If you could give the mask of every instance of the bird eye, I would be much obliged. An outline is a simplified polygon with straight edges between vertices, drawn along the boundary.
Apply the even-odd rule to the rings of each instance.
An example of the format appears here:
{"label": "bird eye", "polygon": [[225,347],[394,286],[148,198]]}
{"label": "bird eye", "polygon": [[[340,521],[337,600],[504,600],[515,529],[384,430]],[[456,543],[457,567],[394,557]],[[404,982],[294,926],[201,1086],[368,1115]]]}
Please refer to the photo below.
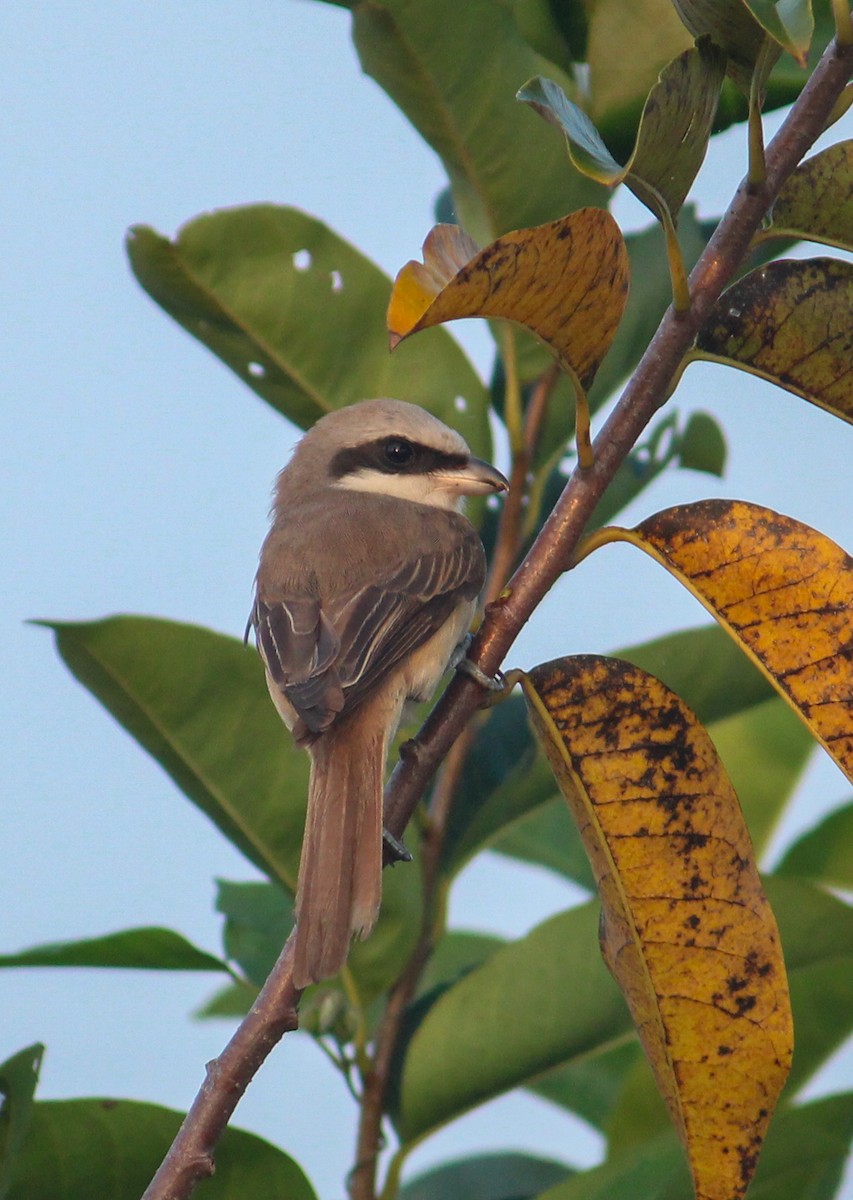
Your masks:
{"label": "bird eye", "polygon": [[415,450],[413,446],[408,440],[401,438],[389,438],[384,444],[383,450],[387,462],[394,467],[402,467],[409,463],[415,455]]}

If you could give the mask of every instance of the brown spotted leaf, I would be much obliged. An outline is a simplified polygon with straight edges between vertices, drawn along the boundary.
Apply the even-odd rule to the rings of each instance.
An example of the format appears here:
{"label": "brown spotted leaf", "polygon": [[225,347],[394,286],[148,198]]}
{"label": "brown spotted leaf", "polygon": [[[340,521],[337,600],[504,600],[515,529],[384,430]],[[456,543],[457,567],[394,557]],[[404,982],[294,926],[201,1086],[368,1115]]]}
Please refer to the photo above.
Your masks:
{"label": "brown spotted leaf", "polygon": [[632,530],[613,527],[596,533],[585,543],[585,554],[604,542],[624,540],[642,548],[685,584],[740,645],[805,722],[848,777],[853,781],[853,559],[828,537],[791,518],[745,501],[708,500],[663,510]]}
{"label": "brown spotted leaf", "polygon": [[802,238],[853,251],[853,138],[831,146],[802,163],[787,180],[773,206],[770,225],[759,235],[759,241],[771,237]]}
{"label": "brown spotted leaf", "polygon": [[827,258],[798,261],[782,260],[771,262],[745,276],[722,295],[697,340],[691,357],[728,364],[769,380],[848,421],[853,421],[853,263]]}
{"label": "brown spotted leaf", "polygon": [[578,656],[537,666],[523,683],[533,725],[578,826],[595,875],[602,902],[601,944],[606,963],[624,992],[643,1045],[688,1156],[700,1200],[732,1200],[745,1192],[792,1056],[792,1029],[787,984],[776,924],[761,887],[749,836],[733,789],[708,734],[683,702],[658,680],[626,662],[595,656]]}
{"label": "brown spotted leaf", "polygon": [[564,368],[573,372],[587,388],[610,345],[623,313],[628,287],[628,259],[624,241],[613,218],[603,209],[585,208],[549,224],[511,232],[478,251],[471,239],[456,226],[440,225],[433,229],[423,245],[423,263],[411,261],[402,268],[394,283],[387,319],[391,349],[414,332],[461,317],[506,318],[533,331],[554,353]]}

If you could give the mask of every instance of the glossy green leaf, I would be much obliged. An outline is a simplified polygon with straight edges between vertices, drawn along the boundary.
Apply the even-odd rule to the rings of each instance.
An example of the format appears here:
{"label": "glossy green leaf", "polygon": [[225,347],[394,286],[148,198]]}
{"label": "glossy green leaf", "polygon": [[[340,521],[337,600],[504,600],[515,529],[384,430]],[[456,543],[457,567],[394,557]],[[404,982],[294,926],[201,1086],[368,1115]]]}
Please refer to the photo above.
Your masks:
{"label": "glossy green leaf", "polygon": [[853,251],[853,140],[848,139],[827,148],[801,164],[789,177],[774,203],[768,227],[760,233],[760,238],[802,238]]}
{"label": "glossy green leaf", "polygon": [[383,992],[398,978],[414,949],[421,929],[423,896],[418,843],[411,835],[406,841],[415,861],[399,863],[383,872],[382,905],[378,922],[369,938],[363,941],[356,940],[351,947],[348,963],[361,1003],[365,1005]]}
{"label": "glossy green leaf", "polygon": [[[79,1099],[36,1103],[30,1128],[20,1155],[8,1200],[139,1200],[180,1126],[183,1114],[151,1104],[115,1099]],[[216,1169],[199,1194],[216,1200],[316,1200],[314,1192],[300,1167],[286,1154],[254,1134],[227,1128],[216,1150]]]}
{"label": "glossy green leaf", "polygon": [[743,0],[756,19],[770,36],[804,68],[814,29],[811,0]]}
{"label": "glossy green leaf", "polygon": [[498,936],[461,930],[451,930],[444,933],[429,960],[419,982],[418,995],[422,996],[439,988],[443,989],[471,970],[484,962],[506,942]]}
{"label": "glossy green leaf", "polygon": [[532,1200],[544,1190],[575,1172],[568,1166],[551,1160],[520,1153],[495,1153],[462,1159],[439,1166],[403,1185],[398,1194],[401,1200],[451,1200],[458,1197],[467,1200]]}
{"label": "glossy green leaf", "polygon": [[601,192],[573,171],[557,141],[513,103],[513,95],[526,79],[542,70],[544,63],[525,41],[508,6],[488,0],[431,0],[379,0],[355,7],[353,37],[364,70],[381,85],[442,160],[450,180],[459,221],[481,246],[509,230],[539,225],[587,204],[600,203]]}
{"label": "glossy green leaf", "polygon": [[725,57],[706,39],[682,53],[663,69],[645,104],[633,153],[624,168],[615,161],[588,116],[564,94],[560,86],[542,77],[529,81],[517,96],[564,132],[572,158],[578,168],[599,182],[613,186],[623,181],[662,220],[671,218],[674,223],[705,156],[724,73]]}
{"label": "glossy green leaf", "polygon": [[181,935],[169,929],[156,927],[141,927],[92,938],[36,946],[16,953],[0,955],[0,967],[80,967],[191,971],[229,971],[226,963],[196,947]]}
{"label": "glossy green leaf", "polygon": [[73,674],[166,771],[176,784],[257,867],[291,891],[295,890],[308,783],[308,756],[294,745],[270,702],[257,652],[237,641],[198,627],[144,617],[115,617],[92,623],[51,623],[61,656]]}
{"label": "glossy green leaf", "polygon": [[0,1065],[0,1200],[6,1200],[15,1171],[16,1161],[30,1125],[34,1106],[34,1097],[44,1053],[44,1045],[36,1043],[16,1053]]}
{"label": "glossy green leaf", "polygon": [[[831,1200],[835,1197],[853,1133],[853,1092],[779,1111],[772,1123],[748,1194],[750,1200]],[[540,1194],[539,1200],[653,1200],[683,1200],[692,1193],[686,1164],[674,1132],[670,1131],[613,1155],[602,1166],[586,1171]]]}
{"label": "glossy green leaf", "polygon": [[822,258],[807,260],[782,260],[769,263],[739,280],[722,295],[698,337],[693,357],[733,366],[764,378],[848,421],[853,421],[853,373],[850,366],[853,355],[853,264],[835,259]]}
{"label": "glossy green leaf", "polygon": [[225,916],[223,940],[227,957],[238,964],[249,982],[257,987],[262,986],[280,953],[294,922],[292,896],[275,884],[263,882],[237,882],[217,880],[216,910]]}
{"label": "glossy green leaf", "polygon": [[[631,1019],[596,950],[598,907],[591,903],[550,918],[525,937],[496,951],[488,960],[442,994],[428,1010],[402,1049],[396,1122],[406,1141],[430,1131],[474,1106],[577,1058],[598,1054],[629,1029]],[[519,1022],[518,1013],[535,1014],[535,1019]]]}
{"label": "glossy green leaf", "polygon": [[636,1034],[627,1033],[614,1044],[589,1060],[582,1058],[561,1069],[545,1074],[528,1087],[529,1091],[575,1114],[603,1132],[624,1085],[625,1078],[638,1061],[645,1062]]}
{"label": "glossy green leaf", "polygon": [[683,468],[696,470],[719,477],[724,473],[727,457],[727,447],[724,434],[717,422],[710,414],[699,411],[691,414],[682,434],[678,448],[679,465]]}
{"label": "glossy green leaf", "polygon": [[503,828],[488,847],[494,851],[505,856],[545,867],[565,877],[592,894],[595,889],[594,878],[577,830],[562,796],[555,794],[556,788],[552,773],[540,756],[536,761],[537,772],[548,773],[550,780],[542,785],[543,802]]}
{"label": "glossy green leaf", "polygon": [[[228,365],[254,391],[301,428],[306,428],[324,414],[361,399],[387,395],[422,405],[460,430],[476,453],[489,457],[489,438],[484,387],[457,343],[443,330],[391,357],[388,353],[383,326],[391,282],[375,265],[321,222],[295,209],[257,204],[202,215],[183,226],[173,241],[144,226],[133,227],[126,242],[131,265],[140,284],[163,309]],[[456,405],[457,396],[465,401],[464,410]]]}
{"label": "glossy green leaf", "polygon": [[777,875],[791,876],[813,880],[828,886],[845,889],[853,889],[853,800],[833,812],[823,820],[798,838],[790,847],[775,869]]}

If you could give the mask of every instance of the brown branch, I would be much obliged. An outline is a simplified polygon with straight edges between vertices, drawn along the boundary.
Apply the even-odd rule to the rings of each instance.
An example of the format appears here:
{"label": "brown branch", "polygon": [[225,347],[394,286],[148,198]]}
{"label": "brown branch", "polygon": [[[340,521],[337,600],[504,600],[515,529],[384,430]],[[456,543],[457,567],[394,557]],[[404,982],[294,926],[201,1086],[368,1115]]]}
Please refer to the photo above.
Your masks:
{"label": "brown branch", "polygon": [[[471,654],[486,673],[494,673],[526,621],[561,573],[570,567],[572,555],[595,506],[619,466],[668,394],[685,354],[715,302],[741,262],[760,221],[785,180],[823,130],[833,106],[853,72],[853,47],[831,43],[768,150],[765,184],[751,193],[743,183],[690,277],[691,307],[676,316],[670,308],[613,412],[594,443],[595,463],[588,471],[575,471],[530,551],[510,582],[509,595],[490,605]],[[218,1059],[209,1064],[205,1080],[167,1156],[144,1195],[143,1200],[185,1200],[200,1180],[212,1172],[214,1150],[238,1101],[268,1053],[287,1031],[295,1028],[299,994],[293,987],[290,945],[288,941],[256,1002]],[[399,838],[438,766],[481,701],[481,688],[467,677],[456,676],[426,722],[414,751],[397,766],[386,788],[386,825]],[[416,952],[389,1000],[395,1011],[378,1037],[372,1070],[365,1079],[365,1088],[374,1089],[376,1102],[383,1098],[400,1022],[423,965]],[[381,1111],[372,1123],[372,1146],[362,1148],[374,1164]],[[427,917],[421,949],[427,945]],[[370,1189],[360,1194],[373,1197],[372,1175]]]}

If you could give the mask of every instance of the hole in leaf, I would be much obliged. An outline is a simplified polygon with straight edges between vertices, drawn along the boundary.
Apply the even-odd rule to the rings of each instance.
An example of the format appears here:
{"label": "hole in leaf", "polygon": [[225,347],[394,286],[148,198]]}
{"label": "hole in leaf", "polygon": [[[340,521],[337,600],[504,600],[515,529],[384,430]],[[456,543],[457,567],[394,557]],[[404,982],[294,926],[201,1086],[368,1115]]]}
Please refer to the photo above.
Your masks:
{"label": "hole in leaf", "polygon": [[306,271],[311,267],[312,261],[311,253],[306,249],[301,249],[293,254],[292,259],[294,268],[299,271]]}
{"label": "hole in leaf", "polygon": [[338,293],[343,290],[343,279],[341,274],[337,269],[330,272],[331,287],[332,293]]}
{"label": "hole in leaf", "polygon": [[458,412],[463,413],[467,411],[468,406],[467,401],[464,397],[457,395],[454,400],[454,407]]}
{"label": "hole in leaf", "polygon": [[262,378],[266,376],[266,368],[258,362],[253,361],[248,364],[247,370],[250,376],[257,378]]}

